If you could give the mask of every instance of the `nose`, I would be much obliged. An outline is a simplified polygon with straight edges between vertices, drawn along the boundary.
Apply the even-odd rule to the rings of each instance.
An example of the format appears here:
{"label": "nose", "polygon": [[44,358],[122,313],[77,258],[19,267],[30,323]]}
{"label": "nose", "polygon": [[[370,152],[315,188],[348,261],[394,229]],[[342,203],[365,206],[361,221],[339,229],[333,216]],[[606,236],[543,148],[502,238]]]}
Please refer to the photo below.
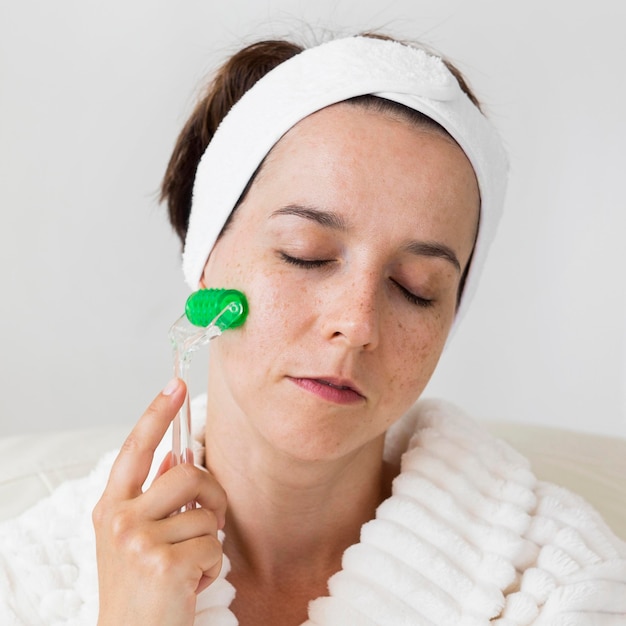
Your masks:
{"label": "nose", "polygon": [[324,335],[327,340],[343,343],[352,348],[358,348],[372,350],[378,345],[380,337],[380,311],[378,290],[375,278],[367,278],[351,283],[338,285],[332,294],[328,294],[323,326]]}

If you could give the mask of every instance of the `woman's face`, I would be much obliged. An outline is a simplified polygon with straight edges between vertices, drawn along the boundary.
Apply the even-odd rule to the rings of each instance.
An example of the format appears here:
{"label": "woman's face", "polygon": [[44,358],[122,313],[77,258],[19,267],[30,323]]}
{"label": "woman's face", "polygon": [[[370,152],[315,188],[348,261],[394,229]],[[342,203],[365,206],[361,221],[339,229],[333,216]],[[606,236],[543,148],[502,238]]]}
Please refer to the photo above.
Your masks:
{"label": "woman's face", "polygon": [[228,332],[211,346],[210,421],[225,418],[241,440],[251,438],[295,458],[312,460],[331,459],[356,451],[379,438],[418,398],[434,370],[454,318],[460,278],[471,254],[478,217],[479,197],[473,170],[464,153],[453,141],[431,129],[419,128],[405,121],[347,104],[338,104],[311,115],[288,132],[273,149],[229,227],[214,248],[203,274],[204,286],[241,289],[248,297],[251,312],[242,328]]}

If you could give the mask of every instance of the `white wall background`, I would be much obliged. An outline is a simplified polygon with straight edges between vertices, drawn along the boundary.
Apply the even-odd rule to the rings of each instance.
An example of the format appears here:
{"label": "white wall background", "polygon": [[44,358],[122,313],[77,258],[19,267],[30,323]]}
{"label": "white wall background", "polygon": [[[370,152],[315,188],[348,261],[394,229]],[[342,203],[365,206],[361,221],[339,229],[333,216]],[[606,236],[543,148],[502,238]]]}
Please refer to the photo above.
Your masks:
{"label": "white wall background", "polygon": [[236,47],[259,36],[328,29],[345,33],[374,27],[429,43],[459,64],[482,99],[511,152],[512,170],[507,211],[475,304],[442,361],[429,392],[455,400],[479,417],[525,421],[626,436],[626,219],[623,170],[626,141],[623,26],[626,21],[626,4],[616,0],[574,3],[569,0],[315,0],[232,0],[228,2],[148,0],[28,0],[1,3],[0,17],[0,434],[112,423],[132,423],[171,375],[167,328],[181,312],[187,293],[179,271],[178,246],[156,201],[156,191],[176,135],[191,108],[196,90],[214,63]]}

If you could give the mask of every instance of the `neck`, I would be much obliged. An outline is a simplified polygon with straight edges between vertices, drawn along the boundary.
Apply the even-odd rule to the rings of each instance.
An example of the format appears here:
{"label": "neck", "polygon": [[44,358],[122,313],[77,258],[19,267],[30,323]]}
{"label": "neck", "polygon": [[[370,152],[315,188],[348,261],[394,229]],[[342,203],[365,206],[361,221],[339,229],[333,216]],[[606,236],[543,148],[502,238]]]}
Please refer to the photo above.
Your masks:
{"label": "neck", "polygon": [[258,581],[293,580],[294,568],[304,568],[312,579],[321,577],[325,584],[328,575],[339,568],[342,553],[350,545],[359,541],[360,527],[375,516],[375,508],[389,495],[392,472],[382,461],[383,436],[340,458],[314,461],[293,458],[283,452],[274,450],[266,443],[239,436],[220,437],[218,424],[209,424],[206,454],[206,465],[226,491],[228,498],[225,549],[233,565],[233,570],[245,570]]}

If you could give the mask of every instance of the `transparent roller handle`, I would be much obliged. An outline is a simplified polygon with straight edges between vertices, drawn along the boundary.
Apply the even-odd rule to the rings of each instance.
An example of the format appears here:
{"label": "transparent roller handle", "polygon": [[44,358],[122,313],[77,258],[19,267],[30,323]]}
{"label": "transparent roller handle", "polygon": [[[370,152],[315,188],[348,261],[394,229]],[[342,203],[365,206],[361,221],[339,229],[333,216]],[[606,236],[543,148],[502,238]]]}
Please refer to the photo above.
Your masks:
{"label": "transparent roller handle", "polygon": [[[204,326],[205,320],[199,320],[202,325],[198,325],[198,311],[189,310],[189,303],[196,294],[204,295],[197,291],[188,301],[185,314],[178,319],[170,328],[169,336],[174,352],[174,374],[188,385],[188,372],[192,354],[211,340],[221,335],[224,330],[242,324],[247,314],[247,308],[245,297],[239,292],[231,291],[239,297],[222,299],[223,308]],[[191,435],[191,422],[189,393],[187,388],[183,404],[172,423],[172,465],[194,462]],[[190,502],[183,506],[180,512],[197,507],[196,502]],[[203,306],[201,313],[206,314],[206,307]],[[189,322],[191,318],[195,323]]]}

